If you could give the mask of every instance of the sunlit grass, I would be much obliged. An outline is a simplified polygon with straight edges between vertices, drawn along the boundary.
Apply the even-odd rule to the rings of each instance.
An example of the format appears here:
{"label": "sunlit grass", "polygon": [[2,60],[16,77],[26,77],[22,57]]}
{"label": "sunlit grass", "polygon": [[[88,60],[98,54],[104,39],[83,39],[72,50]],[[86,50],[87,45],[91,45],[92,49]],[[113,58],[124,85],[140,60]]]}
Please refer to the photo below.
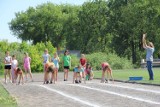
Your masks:
{"label": "sunlit grass", "polygon": [[15,98],[11,97],[9,94],[2,85],[0,82],[0,107],[17,107],[17,104]]}

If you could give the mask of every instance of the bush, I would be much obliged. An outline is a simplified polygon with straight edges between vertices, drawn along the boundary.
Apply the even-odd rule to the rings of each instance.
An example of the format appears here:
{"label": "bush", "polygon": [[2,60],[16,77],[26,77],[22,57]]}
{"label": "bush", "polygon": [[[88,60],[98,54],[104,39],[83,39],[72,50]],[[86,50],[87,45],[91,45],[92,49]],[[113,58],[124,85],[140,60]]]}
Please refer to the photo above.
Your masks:
{"label": "bush", "polygon": [[32,61],[31,59],[31,68],[33,72],[38,72],[43,71],[42,59],[42,55],[43,55],[45,49],[48,49],[49,51],[49,53],[54,53],[56,50],[57,49],[53,47],[51,43],[52,42],[47,42],[46,45],[43,43],[39,43],[35,45],[31,45],[26,43],[27,42],[17,43],[9,43],[6,41],[0,41],[0,57],[1,55],[0,60],[0,67],[1,71],[0,73],[1,75],[4,67],[4,63],[5,51],[9,50],[8,51],[10,52],[10,56],[15,55],[16,55],[18,61],[19,67],[23,68],[23,64],[24,52],[28,52],[30,57],[31,57]]}
{"label": "bush", "polygon": [[111,66],[112,69],[124,69],[133,68],[132,62],[126,58],[121,58],[117,56],[118,55],[111,53],[107,53],[109,54],[98,52],[100,53],[94,53],[87,55],[86,54],[87,61],[91,64],[94,69],[99,70],[101,69],[101,63],[104,62],[108,62]]}

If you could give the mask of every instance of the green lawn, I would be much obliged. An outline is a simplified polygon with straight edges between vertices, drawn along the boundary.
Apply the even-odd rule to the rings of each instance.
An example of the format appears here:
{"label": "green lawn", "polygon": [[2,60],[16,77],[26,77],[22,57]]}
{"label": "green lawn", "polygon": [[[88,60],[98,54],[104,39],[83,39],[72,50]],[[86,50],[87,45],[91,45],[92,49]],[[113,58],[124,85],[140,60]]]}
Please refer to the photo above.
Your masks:
{"label": "green lawn", "polygon": [[[121,80],[128,81],[130,76],[142,76],[143,78],[143,80],[142,81],[138,81],[136,82],[147,83],[156,84],[160,84],[160,68],[155,68],[153,69],[154,75],[154,79],[153,81],[149,81],[149,77],[147,69],[135,69],[121,70],[113,70],[113,75],[115,80]],[[95,76],[95,78],[101,78],[102,71],[96,71],[98,72],[94,72]]]}
{"label": "green lawn", "polygon": [[9,94],[4,88],[0,82],[0,107],[17,107],[17,104],[15,98],[11,97]]}

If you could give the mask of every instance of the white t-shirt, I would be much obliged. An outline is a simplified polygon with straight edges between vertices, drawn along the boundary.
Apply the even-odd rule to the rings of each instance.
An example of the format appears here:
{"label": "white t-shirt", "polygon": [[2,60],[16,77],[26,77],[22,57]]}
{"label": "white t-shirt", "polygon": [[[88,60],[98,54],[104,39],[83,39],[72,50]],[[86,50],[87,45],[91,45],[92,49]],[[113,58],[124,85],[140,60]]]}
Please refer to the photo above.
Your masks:
{"label": "white t-shirt", "polygon": [[5,61],[8,62],[4,65],[11,65],[11,58],[12,60],[11,56],[6,56],[5,59]]}
{"label": "white t-shirt", "polygon": [[15,58],[13,61],[12,59],[12,67],[14,70],[17,66],[18,62]]}
{"label": "white t-shirt", "polygon": [[49,62],[50,55],[48,54],[43,54],[42,58],[43,56],[43,62],[44,64],[48,62]]}

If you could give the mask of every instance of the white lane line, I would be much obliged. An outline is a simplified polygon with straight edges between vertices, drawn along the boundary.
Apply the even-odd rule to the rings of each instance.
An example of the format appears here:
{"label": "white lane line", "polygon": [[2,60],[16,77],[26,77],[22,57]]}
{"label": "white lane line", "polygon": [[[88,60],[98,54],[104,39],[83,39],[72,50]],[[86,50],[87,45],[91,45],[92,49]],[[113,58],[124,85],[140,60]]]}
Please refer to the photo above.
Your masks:
{"label": "white lane line", "polygon": [[147,103],[160,105],[160,103],[158,102],[153,101],[149,100],[147,100],[140,98],[127,95],[121,94],[115,92],[104,90],[99,89],[97,88],[93,88],[85,86],[72,84],[67,84],[69,85],[79,87],[88,89],[102,92],[115,95],[122,97],[131,99],[143,102],[146,102]]}
{"label": "white lane line", "polygon": [[55,92],[65,97],[70,98],[83,104],[93,107],[101,107],[97,105],[89,102],[85,101],[73,96],[71,96],[60,91],[47,87],[43,85],[38,85],[36,86],[42,87],[50,91]]}
{"label": "white lane line", "polygon": [[136,90],[136,91],[149,92],[159,94],[160,94],[160,91],[156,91],[142,88],[138,88],[134,87],[135,88],[125,86],[121,86],[116,84],[117,85],[111,84],[106,84],[108,83],[104,84],[100,84],[102,85],[115,87],[127,89]]}

